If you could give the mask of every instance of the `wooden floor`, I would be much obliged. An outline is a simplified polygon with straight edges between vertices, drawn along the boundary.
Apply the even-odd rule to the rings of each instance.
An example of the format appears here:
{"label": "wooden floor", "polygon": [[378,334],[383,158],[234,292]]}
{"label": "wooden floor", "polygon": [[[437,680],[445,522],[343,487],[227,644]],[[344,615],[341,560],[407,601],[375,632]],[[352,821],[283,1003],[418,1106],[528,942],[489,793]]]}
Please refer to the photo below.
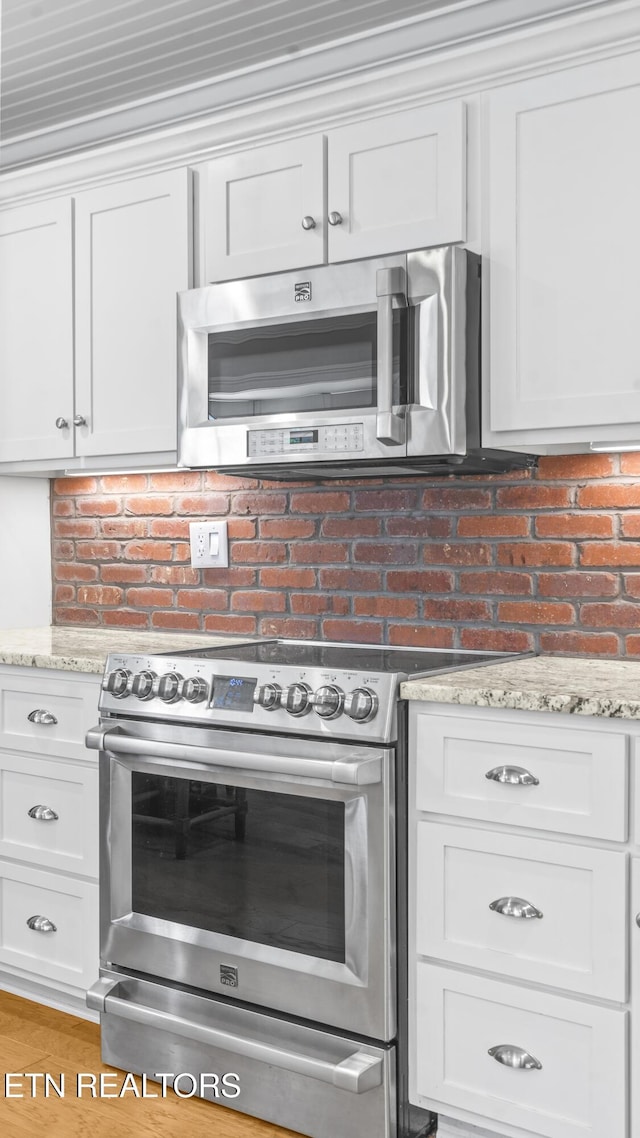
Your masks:
{"label": "wooden floor", "polygon": [[[200,1099],[179,1099],[170,1090],[165,1099],[144,1099],[128,1094],[122,1099],[76,1097],[76,1076],[78,1072],[98,1074],[115,1070],[100,1062],[99,1029],[97,1025],[0,991],[0,1138],[130,1138],[258,1138],[299,1138],[292,1132]],[[61,1072],[65,1074],[66,1097],[44,1097],[41,1079],[36,1082],[36,1097],[31,1097],[31,1081],[14,1081],[14,1089],[23,1093],[23,1098],[5,1098],[5,1073],[24,1073],[47,1072],[57,1080]],[[157,1084],[150,1084],[150,1089],[157,1090]]]}

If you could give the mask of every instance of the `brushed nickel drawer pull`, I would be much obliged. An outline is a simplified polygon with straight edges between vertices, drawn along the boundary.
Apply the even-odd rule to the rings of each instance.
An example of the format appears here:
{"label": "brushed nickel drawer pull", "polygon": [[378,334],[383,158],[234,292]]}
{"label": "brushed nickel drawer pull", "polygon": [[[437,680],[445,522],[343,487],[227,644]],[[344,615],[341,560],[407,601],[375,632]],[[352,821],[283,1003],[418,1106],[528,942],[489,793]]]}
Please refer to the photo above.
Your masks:
{"label": "brushed nickel drawer pull", "polygon": [[533,905],[524,899],[517,897],[505,896],[493,901],[489,905],[490,910],[507,917],[519,918],[524,919],[543,918],[543,913]]}
{"label": "brushed nickel drawer pull", "polygon": [[524,768],[518,766],[504,765],[493,768],[485,774],[485,778],[502,784],[515,785],[539,785],[539,779]]}
{"label": "brushed nickel drawer pull", "polygon": [[503,1065],[516,1069],[531,1070],[542,1070],[542,1064],[533,1056],[525,1050],[517,1046],[508,1044],[493,1046],[488,1050],[488,1054],[498,1062]]}
{"label": "brushed nickel drawer pull", "polygon": [[29,713],[27,717],[30,722],[40,725],[56,725],[58,722],[57,718],[50,712],[44,709],[35,709]]}
{"label": "brushed nickel drawer pull", "polygon": [[637,926],[640,927],[640,913],[638,913],[635,918]]}
{"label": "brushed nickel drawer pull", "polygon": [[41,915],[34,915],[28,919],[26,923],[30,929],[42,933],[49,933],[58,931],[54,923],[47,918]]}
{"label": "brushed nickel drawer pull", "polygon": [[28,810],[28,816],[33,819],[41,821],[49,821],[58,820],[59,816],[53,809],[43,805],[36,805]]}

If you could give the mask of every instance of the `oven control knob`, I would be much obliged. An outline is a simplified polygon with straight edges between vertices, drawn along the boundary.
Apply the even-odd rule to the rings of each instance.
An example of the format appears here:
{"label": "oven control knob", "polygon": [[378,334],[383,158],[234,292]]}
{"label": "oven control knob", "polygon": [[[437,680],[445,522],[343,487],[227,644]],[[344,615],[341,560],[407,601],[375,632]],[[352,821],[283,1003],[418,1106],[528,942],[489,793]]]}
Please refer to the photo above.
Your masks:
{"label": "oven control knob", "polygon": [[131,692],[141,700],[147,700],[153,697],[154,691],[154,683],[156,679],[156,675],[152,671],[144,670],[134,676],[131,683]]}
{"label": "oven control knob", "polygon": [[299,682],[291,685],[283,691],[281,701],[288,713],[294,716],[301,716],[307,713],[311,710],[311,688],[305,683]]}
{"label": "oven control knob", "polygon": [[168,672],[160,677],[157,687],[159,696],[164,702],[169,703],[175,702],[181,698],[182,690],[183,677],[176,672]]}
{"label": "oven control knob", "polygon": [[355,688],[346,698],[344,708],[346,714],[353,720],[359,722],[364,722],[370,720],[375,716],[378,706],[378,699],[375,693],[367,688]]}
{"label": "oven control knob", "polygon": [[280,706],[282,691],[280,685],[273,683],[268,683],[257,688],[253,701],[266,710],[275,710]]}
{"label": "oven control knob", "polygon": [[129,694],[129,682],[131,678],[131,673],[122,667],[108,674],[103,685],[106,691],[112,694],[117,698],[123,698]]}
{"label": "oven control knob", "polygon": [[341,688],[334,685],[326,685],[319,688],[312,697],[311,700],[315,713],[321,717],[328,720],[336,718],[341,714],[345,699],[345,695]]}
{"label": "oven control knob", "polygon": [[208,684],[202,677],[191,677],[184,681],[182,693],[183,697],[189,702],[195,704],[202,702],[206,699],[208,692]]}

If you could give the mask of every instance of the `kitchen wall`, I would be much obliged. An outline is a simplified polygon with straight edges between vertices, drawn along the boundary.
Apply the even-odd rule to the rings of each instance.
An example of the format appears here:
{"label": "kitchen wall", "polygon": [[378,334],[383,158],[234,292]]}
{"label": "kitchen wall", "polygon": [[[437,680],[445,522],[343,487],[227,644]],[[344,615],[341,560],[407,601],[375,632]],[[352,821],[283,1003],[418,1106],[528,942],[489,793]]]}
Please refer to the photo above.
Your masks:
{"label": "kitchen wall", "polygon": [[49,626],[51,617],[51,577],[49,547],[50,484],[47,478],[22,478],[1,476],[0,481],[0,516],[2,523],[0,530],[0,628]]}
{"label": "kitchen wall", "polygon": [[[52,484],[54,619],[56,623],[108,627],[202,630],[214,633],[316,637],[397,644],[640,656],[640,454],[543,457],[536,472],[511,472],[501,476],[437,479],[418,477],[290,485],[230,478],[209,471],[59,479]],[[209,516],[229,518],[230,569],[193,570],[189,564],[188,523]]]}

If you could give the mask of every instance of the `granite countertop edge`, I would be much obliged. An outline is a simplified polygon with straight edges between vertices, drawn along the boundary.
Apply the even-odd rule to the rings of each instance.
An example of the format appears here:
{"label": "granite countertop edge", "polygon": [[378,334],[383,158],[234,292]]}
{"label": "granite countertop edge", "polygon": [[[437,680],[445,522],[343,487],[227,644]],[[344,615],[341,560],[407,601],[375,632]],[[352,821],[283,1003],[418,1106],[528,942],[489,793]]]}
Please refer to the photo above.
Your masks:
{"label": "granite countertop edge", "polygon": [[54,626],[28,629],[0,629],[0,665],[34,668],[96,675],[102,675],[109,653],[151,654],[163,651],[176,651],[206,646],[231,645],[245,642],[248,637],[225,637],[214,634],[122,629],[89,629],[82,627],[59,627]]}
{"label": "granite countertop edge", "polygon": [[[610,696],[554,693],[550,691],[521,690],[517,688],[483,687],[459,689],[439,684],[435,681],[419,680],[405,682],[400,689],[402,697],[411,701],[431,702],[462,706],[557,713],[590,717],[633,719],[640,720],[640,700],[616,699]],[[554,686],[551,680],[548,687]]]}
{"label": "granite countertop edge", "polygon": [[402,685],[401,694],[406,699],[473,707],[557,713],[576,716],[640,720],[640,660],[595,657],[531,656],[505,658],[476,667],[413,679]]}

